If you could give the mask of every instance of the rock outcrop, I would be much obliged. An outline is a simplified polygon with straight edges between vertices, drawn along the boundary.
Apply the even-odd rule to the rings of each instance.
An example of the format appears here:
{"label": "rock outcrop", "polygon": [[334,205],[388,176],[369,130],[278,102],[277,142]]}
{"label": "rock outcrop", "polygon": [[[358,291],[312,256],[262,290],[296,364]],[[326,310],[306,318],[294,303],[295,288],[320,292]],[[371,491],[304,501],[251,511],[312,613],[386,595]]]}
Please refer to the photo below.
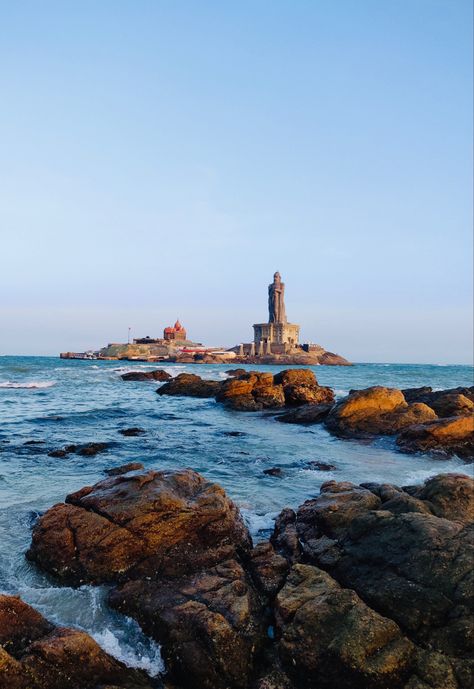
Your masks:
{"label": "rock outcrop", "polygon": [[105,689],[106,685],[110,689],[151,689],[151,685],[144,672],[130,669],[104,652],[92,638],[84,632],[70,628],[56,627],[50,623],[36,611],[16,596],[0,595],[0,689]]}
{"label": "rock outcrop", "polygon": [[428,423],[412,425],[401,432],[397,439],[398,448],[406,452],[437,452],[446,456],[457,455],[462,458],[469,459],[474,458],[474,416],[456,416],[432,421]]}
{"label": "rock outcrop", "polygon": [[470,387],[461,387],[437,391],[433,391],[431,387],[426,387],[406,389],[402,391],[407,402],[418,402],[426,404],[432,408],[440,418],[462,415],[466,415],[474,412],[474,386]]}
{"label": "rock outcrop", "polygon": [[204,398],[215,397],[219,390],[221,385],[220,381],[205,380],[194,374],[182,373],[177,376],[156,390],[159,395],[184,396],[188,396],[200,398]]}
{"label": "rock outcrop", "polygon": [[364,390],[354,391],[336,405],[327,416],[325,423],[329,430],[335,434],[344,437],[368,437],[379,434],[392,435],[409,426],[437,419],[436,413],[427,405],[420,403],[408,404],[400,390],[376,386]]}
{"label": "rock outcrop", "polygon": [[171,379],[172,377],[169,373],[162,369],[159,369],[151,371],[134,371],[125,373],[120,376],[125,381],[166,381]]}
{"label": "rock outcrop", "polygon": [[[474,480],[462,474],[438,475],[421,485],[405,487],[376,483],[325,482],[318,496],[307,501],[296,510],[285,508],[277,518],[271,540],[250,548],[250,538],[234,505],[220,488],[191,471],[153,472],[110,479],[69,496],[66,504],[54,506],[37,522],[29,557],[65,582],[115,582],[109,598],[111,606],[137,620],[145,631],[161,644],[169,679],[174,689],[447,689],[470,689],[473,677],[472,640],[474,636],[473,560],[474,556]],[[8,637],[14,660],[25,644],[36,643],[36,624],[40,638],[52,633],[49,623],[44,621],[15,627]],[[0,652],[9,653],[1,636],[2,616],[0,605]],[[45,684],[32,689],[60,689],[55,685]],[[97,685],[129,686],[107,680]]]}
{"label": "rock outcrop", "polygon": [[[449,474],[436,476],[422,486],[402,488],[386,484],[366,484],[358,486],[345,482],[323,484],[320,496],[303,504],[293,515],[287,511],[282,516],[272,540],[277,550],[291,562],[302,560],[308,565],[323,569],[342,586],[355,592],[373,611],[398,625],[398,631],[390,624],[397,640],[401,634],[416,646],[408,655],[395,656],[389,665],[399,678],[370,675],[370,659],[364,660],[362,673],[368,669],[369,676],[356,675],[361,670],[353,658],[350,667],[358,671],[350,680],[338,677],[336,686],[372,687],[398,686],[412,689],[416,687],[468,687],[472,678],[472,641],[474,633],[474,612],[472,563],[474,556],[473,512],[474,508],[474,481],[463,475]],[[297,592],[288,591],[290,602],[302,607],[301,618],[291,617],[288,630],[282,614],[283,653],[293,644],[297,660],[292,672],[297,672],[300,663],[302,686],[311,686],[308,673],[313,669],[312,680],[325,688],[326,679],[319,677],[321,658],[315,657],[320,643],[332,652],[338,648],[336,641],[324,641],[328,626],[337,620],[337,601],[332,609],[335,614],[323,624],[326,613],[324,605],[317,613],[313,597],[303,593],[305,578],[320,580],[320,573],[311,569],[303,572],[298,570],[291,585]],[[309,638],[313,634],[316,641],[298,661],[297,638]],[[346,659],[360,640],[356,625],[346,643]],[[294,532],[298,539],[297,549],[288,547],[288,538]],[[384,641],[380,638],[370,655],[384,650]],[[313,614],[306,616],[304,607],[309,598]],[[327,584],[323,587],[325,596],[334,588]],[[384,661],[376,664],[377,672],[384,668]],[[339,671],[344,672],[344,660],[340,658]],[[365,657],[359,646],[356,657]],[[338,631],[344,635],[344,621]],[[451,684],[443,684],[449,675]],[[277,597],[284,596],[285,586]],[[289,635],[286,649],[285,634]]]}
{"label": "rock outcrop", "polygon": [[226,495],[221,487],[208,481],[194,471],[188,469],[176,472],[163,472],[151,471],[141,474],[129,474],[107,479],[67,496],[66,503],[55,505],[41,517],[35,526],[28,557],[63,581],[74,584],[112,582],[135,578],[188,573],[216,563],[249,549],[250,537],[236,506]]}

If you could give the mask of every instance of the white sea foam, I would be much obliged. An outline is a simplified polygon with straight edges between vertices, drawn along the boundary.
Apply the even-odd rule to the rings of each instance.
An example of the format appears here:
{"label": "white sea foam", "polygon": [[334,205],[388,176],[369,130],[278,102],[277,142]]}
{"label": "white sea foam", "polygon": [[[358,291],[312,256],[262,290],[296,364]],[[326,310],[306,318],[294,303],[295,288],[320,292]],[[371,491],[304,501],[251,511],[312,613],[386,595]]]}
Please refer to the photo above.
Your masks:
{"label": "white sea foam", "polygon": [[279,511],[273,511],[262,515],[241,507],[242,515],[252,537],[256,537],[260,532],[265,531],[273,530],[275,519],[279,513]]}
{"label": "white sea foam", "polygon": [[48,388],[53,386],[56,384],[55,381],[34,381],[28,382],[8,381],[0,382],[0,388],[26,389]]}
{"label": "white sea foam", "polygon": [[147,649],[142,651],[136,647],[133,648],[125,642],[120,640],[110,629],[105,629],[99,632],[92,633],[93,638],[105,651],[122,662],[127,666],[133,668],[141,669],[147,672],[150,676],[154,677],[164,672],[164,664],[162,659],[159,645],[151,640],[150,641]]}

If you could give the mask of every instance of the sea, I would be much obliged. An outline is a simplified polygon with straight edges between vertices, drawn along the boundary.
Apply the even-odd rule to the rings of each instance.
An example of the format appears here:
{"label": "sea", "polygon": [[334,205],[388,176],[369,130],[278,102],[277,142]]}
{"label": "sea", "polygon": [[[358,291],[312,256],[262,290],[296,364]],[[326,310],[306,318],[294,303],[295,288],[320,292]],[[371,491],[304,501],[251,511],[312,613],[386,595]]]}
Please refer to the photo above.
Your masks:
{"label": "sea", "polygon": [[[390,482],[400,485],[415,484],[439,472],[462,472],[472,475],[474,468],[455,457],[443,460],[397,452],[392,438],[371,442],[338,439],[329,435],[323,426],[286,425],[276,421],[274,412],[246,413],[227,410],[212,399],[181,398],[156,395],[159,382],[124,382],[120,375],[131,370],[151,370],[160,366],[173,375],[188,371],[210,379],[225,380],[229,365],[160,365],[135,362],[66,360],[50,357],[7,357],[0,357],[0,592],[18,594],[54,623],[81,628],[89,632],[104,649],[130,666],[145,669],[152,677],[164,670],[159,646],[144,635],[134,621],[108,609],[105,603],[107,587],[82,586],[77,589],[60,585],[25,559],[32,527],[39,514],[65,498],[68,493],[105,478],[104,469],[139,460],[148,469],[175,469],[191,467],[222,486],[239,506],[255,541],[268,537],[275,517],[284,506],[297,507],[306,499],[316,496],[323,481],[333,480]],[[358,364],[350,367],[313,366],[319,383],[332,387],[339,398],[351,390],[376,385],[403,388],[428,385],[436,389],[473,385],[473,368],[459,365]],[[49,457],[47,453],[70,443],[110,442],[109,450],[93,457],[70,454],[64,458]],[[118,430],[138,426],[147,432],[137,437],[123,437]],[[318,471],[310,464],[316,460],[336,466],[332,471]],[[281,467],[282,477],[266,475],[264,469]],[[265,367],[265,371],[276,372],[284,367]]]}

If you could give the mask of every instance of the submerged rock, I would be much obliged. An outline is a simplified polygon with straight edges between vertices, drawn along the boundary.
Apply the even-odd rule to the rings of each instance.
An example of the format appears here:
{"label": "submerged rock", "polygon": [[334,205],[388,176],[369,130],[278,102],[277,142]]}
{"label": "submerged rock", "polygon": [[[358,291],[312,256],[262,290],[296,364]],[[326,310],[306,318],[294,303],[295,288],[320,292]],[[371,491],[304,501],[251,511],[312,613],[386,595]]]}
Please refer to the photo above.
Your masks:
{"label": "submerged rock", "polygon": [[165,381],[169,380],[173,377],[163,369],[159,369],[151,371],[135,371],[126,373],[121,375],[121,378],[125,381]]}
{"label": "submerged rock", "polygon": [[140,462],[132,462],[127,464],[116,467],[105,469],[103,472],[110,476],[115,476],[122,475],[131,471],[144,470],[144,465]]}
{"label": "submerged rock", "polygon": [[159,388],[155,391],[160,395],[183,396],[188,396],[202,398],[215,397],[219,390],[221,385],[220,381],[205,380],[196,374],[181,373]]}
{"label": "submerged rock", "polygon": [[120,429],[118,432],[122,435],[126,437],[133,437],[145,434],[146,432],[143,428],[139,427],[132,427],[130,428],[124,429]]}
{"label": "submerged rock", "polygon": [[283,470],[279,467],[270,467],[272,468],[265,469],[263,470],[263,474],[271,476],[281,477],[283,474]]}
{"label": "submerged rock", "polygon": [[66,502],[50,508],[35,525],[28,557],[49,572],[65,582],[76,584],[120,581],[135,578],[186,573],[211,565],[249,549],[250,537],[237,508],[221,487],[208,481],[203,477],[190,469],[174,472],[152,471],[142,474],[129,474],[107,479],[67,496]]}
{"label": "submerged rock", "polygon": [[0,594],[0,689],[86,689],[103,689],[107,686],[126,689],[152,689],[144,672],[128,668],[102,650],[94,640],[86,633],[78,630],[54,626],[18,597]]}
{"label": "submerged rock", "polygon": [[61,449],[54,450],[48,453],[48,456],[60,458],[66,457],[68,455],[73,453],[85,456],[94,456],[99,453],[107,451],[110,447],[112,443],[102,442],[90,442],[82,445],[72,444],[68,445]]}

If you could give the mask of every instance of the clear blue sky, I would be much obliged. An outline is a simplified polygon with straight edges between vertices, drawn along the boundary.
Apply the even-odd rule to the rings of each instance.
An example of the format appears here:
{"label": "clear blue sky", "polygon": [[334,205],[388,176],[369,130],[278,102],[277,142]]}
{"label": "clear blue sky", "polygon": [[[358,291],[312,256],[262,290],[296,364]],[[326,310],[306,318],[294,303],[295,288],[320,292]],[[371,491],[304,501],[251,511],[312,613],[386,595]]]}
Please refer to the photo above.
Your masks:
{"label": "clear blue sky", "polygon": [[135,336],[156,335],[179,315],[192,338],[221,346],[251,340],[251,323],[266,320],[266,287],[277,269],[286,281],[288,317],[302,326],[302,336],[357,361],[442,362],[467,363],[471,359],[472,165],[472,9],[470,0],[201,0],[112,0],[48,1],[0,0],[0,353],[55,354],[61,350],[80,350],[126,339],[129,324]]}

